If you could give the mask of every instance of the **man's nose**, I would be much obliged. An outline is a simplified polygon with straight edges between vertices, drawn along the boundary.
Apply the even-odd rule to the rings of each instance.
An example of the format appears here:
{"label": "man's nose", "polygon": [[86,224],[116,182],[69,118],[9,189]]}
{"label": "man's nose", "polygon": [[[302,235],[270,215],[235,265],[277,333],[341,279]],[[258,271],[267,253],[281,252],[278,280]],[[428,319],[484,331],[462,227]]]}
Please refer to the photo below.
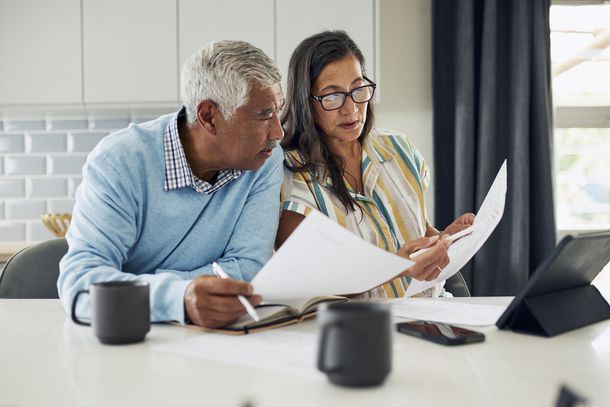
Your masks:
{"label": "man's nose", "polygon": [[279,141],[284,138],[284,133],[279,116],[280,115],[274,114],[274,119],[272,120],[272,124],[269,136],[270,139]]}

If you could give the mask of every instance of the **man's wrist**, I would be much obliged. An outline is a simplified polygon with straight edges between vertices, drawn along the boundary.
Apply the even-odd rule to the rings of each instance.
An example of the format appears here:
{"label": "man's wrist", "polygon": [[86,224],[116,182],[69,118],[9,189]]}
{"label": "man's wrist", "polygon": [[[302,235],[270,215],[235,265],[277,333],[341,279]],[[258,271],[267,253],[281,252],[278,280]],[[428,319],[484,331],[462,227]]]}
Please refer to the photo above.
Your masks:
{"label": "man's wrist", "polygon": [[187,311],[186,304],[184,306],[184,324],[189,325],[193,323],[191,319],[190,319]]}

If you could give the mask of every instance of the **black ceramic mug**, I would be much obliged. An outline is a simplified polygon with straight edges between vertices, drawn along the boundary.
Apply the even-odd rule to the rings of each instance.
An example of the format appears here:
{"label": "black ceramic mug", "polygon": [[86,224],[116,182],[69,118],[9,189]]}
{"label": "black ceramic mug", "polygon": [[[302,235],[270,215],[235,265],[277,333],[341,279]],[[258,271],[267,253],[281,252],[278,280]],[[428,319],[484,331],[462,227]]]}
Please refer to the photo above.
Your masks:
{"label": "black ceramic mug", "polygon": [[[143,341],[150,328],[149,283],[141,281],[111,281],[92,284],[88,290],[81,290],[77,292],[73,300],[71,310],[72,321],[80,325],[91,326],[96,337],[104,344],[124,344]],[[78,319],[76,315],[76,308],[79,295],[89,293],[91,297],[91,324]]]}
{"label": "black ceramic mug", "polygon": [[381,385],[391,370],[392,346],[391,315],[387,305],[370,302],[346,302],[325,305],[321,307],[318,318],[320,329],[318,353],[318,369],[325,373],[331,382],[340,385],[358,387]]}

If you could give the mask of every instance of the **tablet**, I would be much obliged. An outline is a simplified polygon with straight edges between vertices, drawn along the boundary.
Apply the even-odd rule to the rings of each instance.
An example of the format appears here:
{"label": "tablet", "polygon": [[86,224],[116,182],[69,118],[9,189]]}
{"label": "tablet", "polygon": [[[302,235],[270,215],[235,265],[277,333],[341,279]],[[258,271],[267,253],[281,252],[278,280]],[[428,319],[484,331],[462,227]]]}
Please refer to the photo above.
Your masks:
{"label": "tablet", "polygon": [[610,261],[610,231],[572,236],[566,236],[537,268],[525,285],[498,320],[496,324],[499,329],[508,329],[550,336],[605,319],[610,318],[610,307],[595,287],[589,284]]}

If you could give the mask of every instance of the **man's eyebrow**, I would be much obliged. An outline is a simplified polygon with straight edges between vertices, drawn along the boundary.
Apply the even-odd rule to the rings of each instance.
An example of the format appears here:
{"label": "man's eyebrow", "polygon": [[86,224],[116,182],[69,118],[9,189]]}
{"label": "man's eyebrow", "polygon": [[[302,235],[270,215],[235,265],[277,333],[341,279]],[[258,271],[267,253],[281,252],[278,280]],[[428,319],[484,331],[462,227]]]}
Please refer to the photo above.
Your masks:
{"label": "man's eyebrow", "polygon": [[262,115],[267,115],[283,109],[285,105],[285,100],[282,100],[282,103],[278,105],[280,106],[278,108],[272,107],[264,108],[258,111],[257,110],[257,114]]}
{"label": "man's eyebrow", "polygon": [[270,108],[264,108],[260,110],[257,111],[256,114],[261,116],[270,114],[276,111],[277,110],[273,107],[268,107]]}

